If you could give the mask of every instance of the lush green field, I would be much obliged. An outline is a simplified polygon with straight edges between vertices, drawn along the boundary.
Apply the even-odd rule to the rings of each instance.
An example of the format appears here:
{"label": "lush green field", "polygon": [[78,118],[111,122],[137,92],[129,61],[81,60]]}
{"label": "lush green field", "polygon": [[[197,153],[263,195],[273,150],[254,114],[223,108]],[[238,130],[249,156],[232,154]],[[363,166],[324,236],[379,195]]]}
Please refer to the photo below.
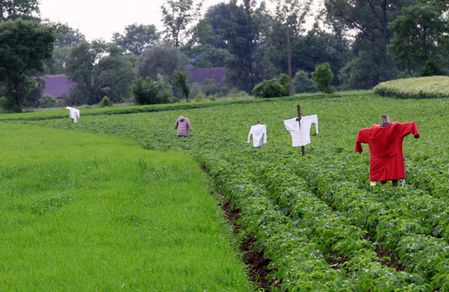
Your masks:
{"label": "lush green field", "polygon": [[[217,188],[241,210],[239,221],[242,232],[256,236],[257,246],[271,262],[273,280],[278,279],[282,289],[361,290],[373,290],[414,289],[418,290],[449,289],[449,179],[447,138],[449,121],[449,99],[422,100],[385,98],[367,94],[328,98],[317,97],[303,98],[301,102],[304,114],[319,114],[320,134],[313,136],[305,157],[299,156],[299,149],[292,149],[289,133],[284,129],[282,120],[296,116],[296,101],[291,99],[268,102],[231,105],[224,107],[139,114],[84,117],[76,126],[65,120],[37,121],[40,125],[123,136],[133,138],[149,149],[184,151],[208,168]],[[353,152],[357,131],[379,121],[382,113],[389,113],[392,120],[417,122],[422,137],[418,140],[407,137],[404,142],[408,174],[406,188],[392,188],[388,185],[370,188],[368,180],[369,155],[367,150],[361,155]],[[252,149],[246,142],[249,127],[258,121],[268,124],[268,144],[261,150]],[[186,139],[178,139],[174,134],[173,123],[180,114],[189,117],[193,127],[193,135]]]}
{"label": "lush green field", "polygon": [[[266,99],[255,99],[251,97],[240,97],[242,98],[224,99],[219,99],[215,101],[186,102],[184,101],[178,103],[168,104],[142,105],[122,105],[110,107],[83,106],[78,108],[81,110],[81,116],[104,115],[127,114],[135,113],[154,112],[176,110],[181,110],[205,108],[230,105],[256,103],[272,102],[272,100]],[[0,121],[21,120],[42,120],[68,118],[68,111],[64,108],[51,108],[47,109],[33,109],[35,110],[21,113],[6,113],[0,114]],[[353,95],[370,94],[370,91],[345,91],[347,92],[336,93],[335,96],[344,96]],[[316,97],[323,97],[322,93],[304,95],[305,98]],[[293,99],[293,98],[285,98],[275,100]]]}
{"label": "lush green field", "polygon": [[404,98],[445,98],[449,97],[449,76],[432,76],[430,77],[411,78],[394,80],[381,83],[374,88],[374,91],[378,94],[385,96]]}
{"label": "lush green field", "polygon": [[206,178],[197,165],[183,154],[171,152],[167,153],[143,150],[135,141],[76,132],[2,122],[0,126],[1,145],[0,182],[0,291],[128,290],[137,291],[174,291],[179,290],[198,291],[249,290],[251,286],[246,277],[245,268],[231,243],[230,228],[226,222],[215,198],[208,194]]}

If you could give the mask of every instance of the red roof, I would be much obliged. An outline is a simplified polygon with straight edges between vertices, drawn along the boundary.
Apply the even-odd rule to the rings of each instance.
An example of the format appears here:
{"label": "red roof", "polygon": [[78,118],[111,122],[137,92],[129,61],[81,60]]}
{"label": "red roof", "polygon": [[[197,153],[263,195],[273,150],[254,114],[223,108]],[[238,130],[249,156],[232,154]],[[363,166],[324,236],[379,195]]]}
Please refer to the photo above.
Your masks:
{"label": "red roof", "polygon": [[69,79],[65,74],[60,74],[56,75],[45,75],[44,78],[44,85],[43,94],[57,98],[59,98],[67,96],[70,91],[73,87],[74,86],[74,82]]}

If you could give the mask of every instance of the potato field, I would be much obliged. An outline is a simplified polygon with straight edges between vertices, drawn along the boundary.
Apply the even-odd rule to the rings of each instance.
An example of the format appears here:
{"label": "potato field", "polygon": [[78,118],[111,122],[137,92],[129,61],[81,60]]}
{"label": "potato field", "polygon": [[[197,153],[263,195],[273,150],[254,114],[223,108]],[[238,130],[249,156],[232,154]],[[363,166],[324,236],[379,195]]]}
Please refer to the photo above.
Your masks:
{"label": "potato field", "polygon": [[[23,122],[52,127],[127,137],[137,141],[146,149],[164,151],[180,151],[195,159],[210,176],[216,193],[231,204],[238,217],[234,223],[239,226],[240,236],[255,238],[254,248],[270,261],[268,267],[272,274],[267,276],[272,288],[293,291],[316,290],[339,291],[370,291],[412,290],[416,291],[449,290],[449,99],[422,100],[385,98],[370,93],[354,92],[333,97],[307,96],[241,104],[227,104],[213,107],[130,114],[83,116],[78,124],[71,124],[66,118]],[[388,184],[369,187],[369,151],[366,143],[362,155],[354,152],[355,140],[359,129],[380,123],[380,115],[389,114],[393,121],[416,122],[421,135],[418,140],[409,135],[404,141],[407,177],[405,186],[396,188]],[[292,148],[290,135],[283,126],[283,120],[295,117],[297,103],[301,104],[303,115],[318,114],[320,133],[311,135],[312,143],[306,147],[306,155],[301,157],[299,148]],[[259,121],[268,126],[268,143],[261,149],[255,149],[246,143],[249,127]],[[189,138],[177,138],[173,128],[175,120],[180,115],[188,117],[194,129]]]}

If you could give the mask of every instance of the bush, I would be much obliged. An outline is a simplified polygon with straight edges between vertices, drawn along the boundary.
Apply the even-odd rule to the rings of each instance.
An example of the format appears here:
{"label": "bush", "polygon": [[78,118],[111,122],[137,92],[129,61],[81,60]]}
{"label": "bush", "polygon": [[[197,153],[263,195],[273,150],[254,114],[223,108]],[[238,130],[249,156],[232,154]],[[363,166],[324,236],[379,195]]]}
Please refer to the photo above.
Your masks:
{"label": "bush", "polygon": [[329,63],[324,63],[316,66],[314,71],[312,74],[312,78],[315,84],[319,91],[326,93],[334,93],[336,89],[331,84],[333,80],[334,76]]}
{"label": "bush", "polygon": [[293,80],[293,88],[295,93],[303,93],[316,92],[317,88],[307,72],[300,70],[296,72],[296,73]]}
{"label": "bush", "polygon": [[205,99],[205,95],[201,92],[199,92],[199,93],[195,95],[194,100],[194,101],[199,102],[203,101]]}
{"label": "bush", "polygon": [[253,95],[257,97],[264,98],[276,97],[287,96],[289,95],[288,84],[288,75],[284,74],[280,74],[278,78],[273,79],[264,81],[256,85],[253,90]]}
{"label": "bush", "polygon": [[113,103],[109,97],[108,96],[104,96],[100,102],[99,105],[101,107],[109,107],[113,105]]}
{"label": "bush", "polygon": [[148,104],[167,103],[171,95],[171,87],[165,81],[162,77],[158,77],[158,81],[155,81],[148,78],[140,78],[133,82],[131,89],[137,104]]}
{"label": "bush", "polygon": [[58,104],[57,103],[56,99],[50,96],[46,95],[45,95],[38,99],[38,107],[45,108],[49,108],[54,107]]}

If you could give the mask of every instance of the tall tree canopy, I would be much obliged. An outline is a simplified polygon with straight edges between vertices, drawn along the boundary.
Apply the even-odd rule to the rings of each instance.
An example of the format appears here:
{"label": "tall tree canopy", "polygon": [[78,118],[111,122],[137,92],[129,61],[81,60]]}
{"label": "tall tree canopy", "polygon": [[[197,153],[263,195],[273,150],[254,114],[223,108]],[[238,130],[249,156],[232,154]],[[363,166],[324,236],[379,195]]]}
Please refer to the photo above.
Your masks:
{"label": "tall tree canopy", "polygon": [[29,85],[31,82],[31,76],[38,74],[43,71],[44,64],[44,60],[50,58],[53,48],[54,36],[51,28],[32,20],[14,19],[16,20],[10,20],[0,23],[0,82],[4,82],[6,89],[6,96],[8,99],[8,105],[11,110],[17,111],[21,111],[25,97],[29,89]]}
{"label": "tall tree canopy", "polygon": [[414,0],[355,0],[351,1],[341,0],[325,0],[324,3],[326,10],[327,22],[335,27],[354,32],[355,36],[353,47],[355,58],[347,65],[346,72],[351,73],[357,71],[357,74],[350,74],[350,78],[347,81],[350,88],[369,88],[384,80],[390,79],[395,76],[396,68],[393,61],[387,50],[392,34],[388,25],[392,21],[400,14],[402,8],[407,6],[414,2]]}
{"label": "tall tree canopy", "polygon": [[0,0],[0,21],[4,21],[8,19],[23,18],[27,18],[31,17],[35,14],[39,13],[39,0]]}
{"label": "tall tree canopy", "polygon": [[449,22],[444,17],[440,6],[438,5],[419,2],[414,5],[404,8],[401,15],[390,24],[390,29],[394,32],[394,36],[389,47],[394,56],[409,69],[418,71],[422,75],[437,75],[446,73],[448,64],[445,57],[449,52],[449,44],[448,40],[449,36]]}
{"label": "tall tree canopy", "polygon": [[138,72],[139,76],[144,77],[148,77],[156,81],[159,75],[165,76],[168,80],[172,78],[173,74],[176,70],[183,71],[185,70],[188,64],[188,60],[177,48],[171,47],[156,47],[152,47],[144,51],[139,58],[138,64]]}
{"label": "tall tree canopy", "polygon": [[161,6],[162,16],[163,14],[162,22],[164,26],[164,32],[165,38],[169,45],[179,48],[183,46],[186,38],[187,38],[190,26],[199,18],[202,2],[197,2],[193,0],[166,0],[164,5]]}
{"label": "tall tree canopy", "polygon": [[158,42],[160,37],[159,33],[154,25],[131,24],[126,27],[124,34],[116,33],[113,35],[113,39],[116,44],[125,50],[130,52],[136,55],[140,55],[143,50],[148,47],[155,46]]}
{"label": "tall tree canopy", "polygon": [[120,102],[130,97],[130,85],[135,78],[133,66],[134,64],[132,57],[124,54],[122,50],[115,46],[99,42],[95,42],[91,44],[87,43],[82,43],[71,50],[70,56],[67,65],[67,75],[77,84],[71,94],[70,102],[80,104],[84,103],[93,104],[97,104],[101,100],[103,96],[107,96],[114,102]]}

